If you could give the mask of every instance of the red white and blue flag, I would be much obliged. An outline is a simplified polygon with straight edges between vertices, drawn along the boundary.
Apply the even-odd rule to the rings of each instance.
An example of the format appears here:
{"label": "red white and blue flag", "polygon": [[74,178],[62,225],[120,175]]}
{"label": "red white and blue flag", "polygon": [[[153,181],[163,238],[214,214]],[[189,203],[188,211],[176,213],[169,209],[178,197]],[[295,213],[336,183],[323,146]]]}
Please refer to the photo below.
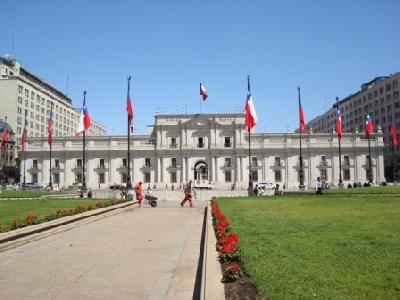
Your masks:
{"label": "red white and blue flag", "polygon": [[371,133],[372,133],[374,129],[373,125],[372,120],[369,114],[366,117],[365,129],[366,133],[366,137],[367,139],[369,138]]}
{"label": "red white and blue flag", "polygon": [[127,98],[126,109],[128,114],[128,118],[129,126],[131,130],[132,133],[133,131],[133,111],[132,102],[130,96],[130,86],[129,82],[131,77],[129,77],[128,80]]}
{"label": "red white and blue flag", "polygon": [[336,118],[335,131],[339,139],[341,139],[342,135],[342,120],[341,113],[339,107],[338,98],[337,101],[337,109]]}
{"label": "red white and blue flag", "polygon": [[24,153],[25,151],[25,147],[27,135],[26,122],[25,120],[25,125],[22,132],[21,141],[21,152]]}
{"label": "red white and blue flag", "polygon": [[83,107],[82,111],[78,125],[78,127],[75,133],[76,137],[77,136],[90,128],[91,124],[91,119],[86,106],[86,99],[84,99],[83,102]]}
{"label": "red white and blue flag", "polygon": [[53,122],[52,117],[52,110],[51,110],[49,115],[47,124],[48,126],[48,144],[51,145],[52,143],[52,126]]}
{"label": "red white and blue flag", "polygon": [[208,95],[207,91],[202,83],[200,83],[200,95],[202,98],[204,102],[207,99]]}
{"label": "red white and blue flag", "polygon": [[300,133],[305,133],[305,127],[304,112],[301,102],[300,95],[299,97],[299,124],[300,122],[299,127]]}
{"label": "red white and blue flag", "polygon": [[6,141],[8,140],[8,132],[4,127],[4,129],[1,134],[2,140],[1,145],[1,149],[4,150],[5,148]]}
{"label": "red white and blue flag", "polygon": [[394,121],[392,118],[391,124],[389,126],[389,130],[392,141],[392,145],[398,147],[398,136]]}
{"label": "red white and blue flag", "polygon": [[255,126],[257,122],[257,116],[250,91],[248,91],[245,107],[245,123],[247,127],[249,132]]}

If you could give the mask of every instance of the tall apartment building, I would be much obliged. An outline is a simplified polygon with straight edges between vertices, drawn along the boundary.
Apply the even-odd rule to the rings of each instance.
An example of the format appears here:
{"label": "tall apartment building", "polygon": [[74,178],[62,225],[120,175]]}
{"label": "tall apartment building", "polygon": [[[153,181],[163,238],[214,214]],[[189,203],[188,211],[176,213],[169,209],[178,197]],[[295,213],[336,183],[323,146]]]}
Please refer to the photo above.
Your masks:
{"label": "tall apartment building", "polygon": [[[21,66],[17,60],[13,59],[0,57],[0,118],[4,120],[7,116],[7,122],[15,132],[17,145],[19,145],[24,124],[25,110],[27,113],[27,132],[28,137],[47,137],[47,121],[50,111],[51,103],[53,103],[53,134],[55,137],[72,136],[77,127],[81,113],[79,109],[73,107],[71,99],[61,91],[47,83]],[[87,134],[96,136],[101,135],[106,135],[106,129],[103,125],[92,121],[92,126]]]}
{"label": "tall apartment building", "polygon": [[[390,119],[394,120],[398,132],[400,128],[400,72],[387,76],[377,77],[370,81],[361,85],[361,90],[354,93],[339,101],[339,105],[342,117],[343,132],[364,132],[364,127],[366,114],[370,115],[376,128],[381,127],[383,134],[386,176],[391,178],[393,165],[393,159],[391,145],[391,139],[389,129]],[[314,132],[332,132],[335,125],[336,115],[336,102],[327,112],[311,120],[307,125]],[[396,161],[399,161],[400,151],[395,150]]]}

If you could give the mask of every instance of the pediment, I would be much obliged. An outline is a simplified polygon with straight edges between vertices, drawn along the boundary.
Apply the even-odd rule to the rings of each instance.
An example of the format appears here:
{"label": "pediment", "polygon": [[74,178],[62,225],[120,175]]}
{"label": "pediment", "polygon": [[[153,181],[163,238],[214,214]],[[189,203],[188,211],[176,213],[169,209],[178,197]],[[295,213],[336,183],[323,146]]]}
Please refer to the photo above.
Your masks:
{"label": "pediment", "polygon": [[196,115],[184,123],[184,125],[189,126],[207,126],[211,124],[212,124],[213,121],[209,118],[201,115]]}

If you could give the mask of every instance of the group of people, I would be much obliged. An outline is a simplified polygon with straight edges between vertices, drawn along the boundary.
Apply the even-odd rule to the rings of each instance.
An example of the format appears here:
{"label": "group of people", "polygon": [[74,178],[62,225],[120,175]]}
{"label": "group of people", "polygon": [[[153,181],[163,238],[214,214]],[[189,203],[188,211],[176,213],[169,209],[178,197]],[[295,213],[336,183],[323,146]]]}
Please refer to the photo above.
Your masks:
{"label": "group of people", "polygon": [[[133,190],[129,189],[125,192],[126,191],[122,191],[122,197],[127,197],[127,198],[132,200],[133,198],[134,192],[135,194],[137,202],[138,200],[139,207],[141,207],[141,203],[144,197],[143,198],[142,187],[142,181],[140,181],[134,185]],[[180,205],[182,208],[187,201],[191,207],[193,207],[193,183],[191,179],[190,179],[184,187],[184,198],[181,202]],[[149,184],[146,194],[151,195],[152,195],[152,191]]]}

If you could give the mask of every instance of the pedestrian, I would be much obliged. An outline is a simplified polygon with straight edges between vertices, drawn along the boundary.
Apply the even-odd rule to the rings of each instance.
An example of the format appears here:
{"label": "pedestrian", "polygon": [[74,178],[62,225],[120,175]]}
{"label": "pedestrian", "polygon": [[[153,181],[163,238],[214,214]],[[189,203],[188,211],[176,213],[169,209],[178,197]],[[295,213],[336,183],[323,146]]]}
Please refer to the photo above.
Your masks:
{"label": "pedestrian", "polygon": [[134,190],[136,194],[136,198],[139,204],[139,207],[141,207],[141,203],[143,199],[142,190],[142,183],[140,180],[139,182],[135,184],[134,189]]}
{"label": "pedestrian", "polygon": [[259,191],[258,188],[258,184],[256,184],[253,190],[255,196],[258,196]]}
{"label": "pedestrian", "polygon": [[89,199],[92,199],[92,191],[93,190],[89,189],[87,196]]}
{"label": "pedestrian", "polygon": [[186,184],[184,191],[184,198],[180,204],[182,208],[187,200],[188,201],[190,205],[190,207],[193,207],[192,196],[192,180],[188,180],[190,181]]}
{"label": "pedestrian", "polygon": [[318,195],[322,195],[322,184],[320,180],[320,177],[317,177],[317,181],[315,185],[316,194]]}

